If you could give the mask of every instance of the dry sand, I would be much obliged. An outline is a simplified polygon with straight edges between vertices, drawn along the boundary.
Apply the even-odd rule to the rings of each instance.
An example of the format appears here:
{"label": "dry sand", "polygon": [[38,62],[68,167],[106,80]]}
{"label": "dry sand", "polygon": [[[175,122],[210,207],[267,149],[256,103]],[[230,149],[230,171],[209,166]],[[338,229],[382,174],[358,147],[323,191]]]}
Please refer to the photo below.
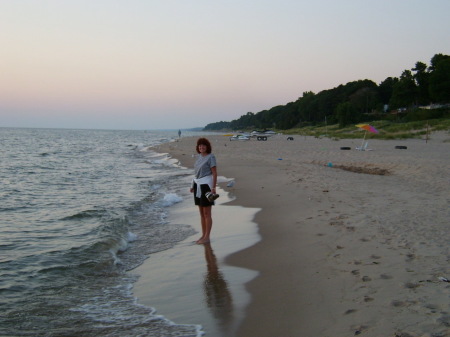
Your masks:
{"label": "dry sand", "polygon": [[[227,329],[232,324],[225,321],[217,328],[225,336],[259,337],[270,336],[398,336],[450,336],[450,282],[449,253],[450,185],[450,136],[448,132],[433,133],[428,143],[419,139],[387,141],[369,140],[370,151],[357,151],[360,140],[335,140],[296,136],[289,142],[286,136],[278,135],[263,141],[230,141],[222,135],[209,136],[217,159],[219,174],[235,180],[233,188],[220,183],[222,189],[237,197],[228,205],[240,205],[259,210],[254,218],[261,240],[240,251],[222,249],[226,257],[218,259],[219,269],[237,267],[255,272],[246,276],[245,287],[251,296],[240,321],[234,320],[233,328]],[[183,166],[192,167],[196,138],[183,138],[177,142],[166,144],[159,149],[180,160]],[[215,226],[212,233],[212,245],[221,247],[217,225],[226,214],[219,214],[224,205],[217,205],[213,211]],[[229,289],[239,287],[239,281],[229,283]],[[206,336],[220,336],[212,332],[206,328]],[[142,299],[142,280],[138,297]],[[395,149],[400,144],[408,149]],[[229,235],[228,245],[234,240]],[[352,150],[340,150],[348,146]],[[194,218],[192,225],[197,226]]]}

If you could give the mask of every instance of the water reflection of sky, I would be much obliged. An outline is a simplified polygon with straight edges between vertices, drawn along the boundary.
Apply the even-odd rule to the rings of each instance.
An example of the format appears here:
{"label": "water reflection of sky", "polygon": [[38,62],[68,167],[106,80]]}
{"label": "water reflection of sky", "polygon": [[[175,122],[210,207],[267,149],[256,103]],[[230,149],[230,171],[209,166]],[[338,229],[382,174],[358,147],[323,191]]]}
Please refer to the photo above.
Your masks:
{"label": "water reflection of sky", "polygon": [[228,288],[228,286],[223,274],[218,267],[217,260],[210,243],[204,245],[206,265],[207,269],[204,278],[204,287],[205,301],[213,317],[218,320],[219,326],[223,329],[229,328],[233,318],[233,301],[231,293]]}

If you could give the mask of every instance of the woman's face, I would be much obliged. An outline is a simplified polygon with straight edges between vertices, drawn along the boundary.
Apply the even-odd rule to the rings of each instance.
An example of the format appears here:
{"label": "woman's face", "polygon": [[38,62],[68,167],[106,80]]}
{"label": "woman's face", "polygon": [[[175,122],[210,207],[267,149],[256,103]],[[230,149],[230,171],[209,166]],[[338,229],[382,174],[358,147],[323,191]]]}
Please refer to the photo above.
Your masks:
{"label": "woman's face", "polygon": [[201,155],[202,154],[206,154],[207,148],[207,146],[203,144],[200,144],[198,147],[198,149]]}

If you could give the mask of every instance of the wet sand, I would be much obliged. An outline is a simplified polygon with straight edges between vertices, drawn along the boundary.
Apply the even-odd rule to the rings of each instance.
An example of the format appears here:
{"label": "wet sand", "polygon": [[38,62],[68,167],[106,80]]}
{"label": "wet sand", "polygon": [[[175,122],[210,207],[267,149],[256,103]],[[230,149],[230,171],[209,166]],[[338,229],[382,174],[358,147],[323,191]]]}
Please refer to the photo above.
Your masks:
{"label": "wet sand", "polygon": [[[224,261],[227,256],[255,244],[260,238],[253,218],[260,209],[229,205],[232,196],[219,187],[217,192],[221,195],[213,209],[214,222],[213,237],[210,244],[198,245],[194,242],[201,234],[196,234],[168,250],[152,254],[143,265],[132,271],[140,277],[133,289],[139,303],[156,308],[157,313],[177,324],[199,324],[207,336],[235,336],[239,325],[245,316],[245,307],[250,303],[250,296],[244,285],[258,275],[256,271],[226,264]],[[198,209],[193,204],[193,200],[189,194],[182,203],[171,207],[169,218],[170,224],[189,225],[200,231]],[[186,192],[190,186],[187,182]],[[224,180],[223,176],[218,180]]]}

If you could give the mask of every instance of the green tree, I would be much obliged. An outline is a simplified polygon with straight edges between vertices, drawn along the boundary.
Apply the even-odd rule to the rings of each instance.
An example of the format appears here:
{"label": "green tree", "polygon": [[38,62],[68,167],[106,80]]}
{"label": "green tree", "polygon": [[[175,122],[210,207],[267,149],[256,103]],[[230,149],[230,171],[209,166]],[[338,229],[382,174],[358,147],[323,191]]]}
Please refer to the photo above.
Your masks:
{"label": "green tree", "polygon": [[393,91],[389,105],[393,108],[409,107],[416,104],[417,88],[414,78],[410,70],[404,70],[398,82],[393,86]]}
{"label": "green tree", "polygon": [[302,97],[300,97],[297,101],[297,111],[296,115],[298,116],[298,122],[310,122],[314,113],[317,109],[317,98],[316,96],[313,92],[309,91],[308,92],[304,92]]}
{"label": "green tree", "polygon": [[441,103],[450,103],[450,56],[441,54],[437,54],[432,58],[430,67],[431,71],[429,81],[429,89],[430,95],[434,102]]}
{"label": "green tree", "polygon": [[204,128],[204,130],[226,130],[230,128],[230,122],[220,121],[222,122],[218,122],[207,124]]}
{"label": "green tree", "polygon": [[378,103],[378,97],[377,92],[374,88],[364,87],[359,89],[355,92],[349,97],[349,102],[361,113],[367,113],[376,107]]}
{"label": "green tree", "polygon": [[383,82],[382,81],[378,87],[378,91],[379,97],[380,100],[383,105],[389,104],[389,103],[391,99],[395,84],[400,80],[396,77],[388,77]]}
{"label": "green tree", "polygon": [[349,102],[345,102],[339,104],[336,109],[336,113],[339,124],[339,127],[344,127],[352,123],[357,123],[360,119],[360,114],[358,113],[356,108]]}
{"label": "green tree", "polygon": [[298,119],[296,115],[296,103],[292,102],[291,102],[287,104],[274,116],[275,123],[275,127],[279,129],[288,129],[292,128],[296,125],[298,124]]}
{"label": "green tree", "polygon": [[432,72],[435,70],[436,70],[437,66],[440,62],[449,58],[450,58],[450,56],[448,55],[444,55],[440,53],[439,54],[435,54],[432,58],[430,63],[429,71]]}
{"label": "green tree", "polygon": [[249,129],[255,127],[256,122],[256,118],[254,113],[251,112],[247,112],[247,114],[243,115],[238,119],[237,120],[233,120],[230,124],[230,128],[234,130],[243,129]]}
{"label": "green tree", "polygon": [[427,65],[422,62],[417,62],[415,66],[412,70],[414,72],[413,78],[415,79],[417,86],[417,100],[419,104],[429,104],[430,100],[429,89],[429,78],[430,74],[427,70]]}

